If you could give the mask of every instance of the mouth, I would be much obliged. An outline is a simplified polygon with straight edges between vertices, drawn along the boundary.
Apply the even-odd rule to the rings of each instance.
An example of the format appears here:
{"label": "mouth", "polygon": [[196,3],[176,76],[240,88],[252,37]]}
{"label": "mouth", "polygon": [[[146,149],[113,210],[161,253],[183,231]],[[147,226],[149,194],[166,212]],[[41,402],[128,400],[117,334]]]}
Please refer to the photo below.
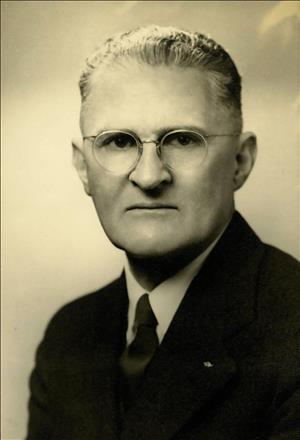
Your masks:
{"label": "mouth", "polygon": [[127,207],[126,211],[132,211],[136,210],[145,211],[155,211],[172,210],[176,210],[178,209],[176,206],[167,204],[159,203],[137,203],[139,204],[134,204]]}

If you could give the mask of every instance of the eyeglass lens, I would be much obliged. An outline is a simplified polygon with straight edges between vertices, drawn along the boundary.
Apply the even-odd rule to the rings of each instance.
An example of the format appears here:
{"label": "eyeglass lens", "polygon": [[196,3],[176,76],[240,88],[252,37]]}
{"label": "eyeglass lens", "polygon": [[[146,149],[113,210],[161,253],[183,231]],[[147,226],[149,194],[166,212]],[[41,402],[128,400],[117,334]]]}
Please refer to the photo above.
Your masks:
{"label": "eyeglass lens", "polygon": [[[136,165],[142,152],[142,143],[137,136],[126,132],[118,131],[111,131],[100,134],[96,137],[94,143],[94,151],[95,157],[99,164],[106,169],[115,172],[127,171]],[[178,130],[165,134],[161,139],[157,148],[157,152],[162,162],[167,166],[176,169],[190,166],[193,164],[200,164],[204,158],[206,153],[206,140],[201,134],[193,131],[183,130]]]}

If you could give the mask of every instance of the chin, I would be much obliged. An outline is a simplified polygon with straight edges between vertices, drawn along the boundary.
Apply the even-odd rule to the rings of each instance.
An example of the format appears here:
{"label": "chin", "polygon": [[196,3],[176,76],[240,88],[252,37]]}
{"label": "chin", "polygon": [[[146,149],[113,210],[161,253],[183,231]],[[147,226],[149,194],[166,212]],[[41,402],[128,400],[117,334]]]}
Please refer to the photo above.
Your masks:
{"label": "chin", "polygon": [[137,236],[133,239],[129,239],[125,241],[117,241],[112,244],[125,251],[127,255],[137,259],[148,259],[150,260],[155,259],[163,261],[165,259],[177,259],[178,257],[184,259],[184,256],[189,256],[191,255],[196,256],[201,250],[201,243],[198,241],[187,240],[184,236],[181,241],[178,235],[175,237],[169,238],[165,236],[152,237],[151,239],[146,239],[145,237]]}
{"label": "chin", "polygon": [[156,240],[147,240],[144,238],[136,238],[127,242],[115,241],[117,242],[112,243],[117,247],[123,250],[128,254],[138,259],[146,259],[159,258],[174,254],[178,248],[174,242],[165,242],[160,238]]}

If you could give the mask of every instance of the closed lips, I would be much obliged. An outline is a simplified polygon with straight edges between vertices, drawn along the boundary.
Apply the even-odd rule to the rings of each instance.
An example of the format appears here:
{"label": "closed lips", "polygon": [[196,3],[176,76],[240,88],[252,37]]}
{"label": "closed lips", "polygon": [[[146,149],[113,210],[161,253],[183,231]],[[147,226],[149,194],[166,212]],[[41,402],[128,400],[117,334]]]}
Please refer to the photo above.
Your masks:
{"label": "closed lips", "polygon": [[177,209],[177,207],[173,205],[161,204],[147,204],[141,203],[143,204],[135,204],[128,207],[127,210],[142,209]]}

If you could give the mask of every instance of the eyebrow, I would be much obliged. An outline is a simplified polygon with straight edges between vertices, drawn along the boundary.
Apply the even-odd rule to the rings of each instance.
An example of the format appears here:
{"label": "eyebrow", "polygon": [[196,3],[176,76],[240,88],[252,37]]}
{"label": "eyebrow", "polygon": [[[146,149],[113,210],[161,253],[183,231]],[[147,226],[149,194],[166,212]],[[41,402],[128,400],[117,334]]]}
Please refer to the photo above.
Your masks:
{"label": "eyebrow", "polygon": [[173,126],[169,126],[163,127],[155,131],[158,136],[162,136],[168,132],[180,129],[184,130],[193,131],[199,132],[199,133],[204,135],[207,133],[205,129],[199,126],[191,125],[184,125],[184,124],[179,126],[177,125]]}

